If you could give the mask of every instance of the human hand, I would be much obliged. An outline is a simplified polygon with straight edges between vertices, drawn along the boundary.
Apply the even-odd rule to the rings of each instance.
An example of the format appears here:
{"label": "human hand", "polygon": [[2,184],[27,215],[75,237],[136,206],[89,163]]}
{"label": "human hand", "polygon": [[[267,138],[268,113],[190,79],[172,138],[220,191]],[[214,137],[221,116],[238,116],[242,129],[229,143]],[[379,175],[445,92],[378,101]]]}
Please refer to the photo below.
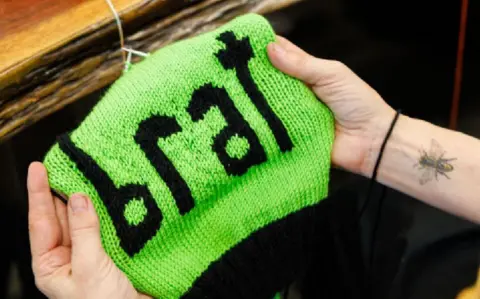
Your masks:
{"label": "human hand", "polygon": [[68,206],[59,199],[51,194],[45,167],[41,163],[35,162],[30,165],[27,182],[29,202],[29,230],[32,258],[32,267],[37,287],[49,298],[68,299],[86,298],[93,299],[115,298],[130,299],[151,298],[138,293],[128,279],[116,266],[104,250],[101,243],[98,217],[90,200],[84,196],[79,194],[72,195],[68,202]]}
{"label": "human hand", "polygon": [[283,72],[304,81],[314,92],[332,111],[335,117],[336,134],[332,154],[332,163],[337,166],[370,177],[376,157],[372,157],[373,148],[377,149],[382,142],[394,117],[395,111],[387,105],[378,93],[341,62],[316,58],[308,54],[284,38],[277,36],[277,41],[268,46],[269,57],[273,65]]}

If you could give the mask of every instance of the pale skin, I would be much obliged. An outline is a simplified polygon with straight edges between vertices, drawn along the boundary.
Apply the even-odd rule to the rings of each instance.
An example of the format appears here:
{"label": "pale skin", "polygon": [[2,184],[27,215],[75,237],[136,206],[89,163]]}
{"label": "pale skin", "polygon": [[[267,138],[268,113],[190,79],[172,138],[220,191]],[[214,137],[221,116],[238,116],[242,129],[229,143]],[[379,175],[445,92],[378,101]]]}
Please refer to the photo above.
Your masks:
{"label": "pale skin", "polygon": [[[480,141],[464,134],[438,127],[424,121],[401,115],[398,120],[388,141],[380,166],[377,179],[382,183],[431,205],[480,224]],[[276,44],[269,45],[268,50],[271,61],[278,69],[307,83],[321,100],[332,109],[336,120],[336,134],[332,156],[333,164],[355,173],[371,177],[381,146],[395,114],[394,110],[386,104],[380,95],[340,62],[326,60],[313,57],[283,38],[279,37]],[[454,169],[446,174],[436,173],[429,182],[421,182],[425,169],[418,165],[424,151],[429,153],[432,139],[442,147],[443,156]]]}
{"label": "pale skin", "polygon": [[83,298],[110,298],[145,299],[150,297],[138,293],[128,279],[115,265],[105,252],[101,244],[99,222],[91,201],[81,194],[76,194],[71,197],[66,205],[56,197],[51,195],[45,168],[41,163],[35,162],[30,165],[27,184],[29,197],[29,227],[32,258],[32,266],[37,287],[49,298],[61,299],[66,298],[78,299]]}
{"label": "pale skin", "polygon": [[[27,185],[29,193],[29,226],[32,255],[32,266],[38,288],[49,298],[90,298],[94,299],[113,298],[151,298],[137,292],[127,278],[115,265],[105,252],[101,244],[98,219],[90,200],[81,194],[73,194],[66,205],[50,193],[46,170],[41,163],[35,162],[30,165]],[[401,115],[388,142],[378,173],[378,180],[382,183],[410,195],[431,205],[476,222],[480,222],[480,202],[477,197],[480,192],[480,141],[466,135],[437,127],[426,122]],[[332,163],[336,166],[370,178],[382,143],[396,112],[387,105],[378,93],[340,62],[315,58],[282,37],[278,37],[276,42],[269,45],[267,50],[272,64],[282,71],[305,82],[314,92],[334,112],[336,123],[336,134],[332,154]],[[453,168],[446,176],[439,173],[426,183],[419,184],[424,170],[418,165],[423,152],[429,152],[432,138],[441,145],[445,158],[456,159],[448,162]]]}

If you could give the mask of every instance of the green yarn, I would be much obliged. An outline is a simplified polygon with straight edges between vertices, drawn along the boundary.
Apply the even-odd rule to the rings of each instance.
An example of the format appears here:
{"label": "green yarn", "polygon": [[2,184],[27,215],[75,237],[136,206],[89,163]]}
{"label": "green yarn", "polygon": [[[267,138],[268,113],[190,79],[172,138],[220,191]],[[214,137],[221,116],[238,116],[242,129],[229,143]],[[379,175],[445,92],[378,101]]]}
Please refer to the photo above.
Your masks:
{"label": "green yarn", "polygon": [[[328,108],[319,101],[307,86],[275,69],[268,60],[266,46],[275,39],[275,34],[268,22],[261,16],[251,14],[236,19],[215,31],[165,47],[129,69],[109,90],[79,127],[70,134],[72,142],[91,157],[108,175],[117,187],[134,184],[147,186],[163,216],[160,227],[152,239],[137,253],[131,256],[122,249],[116,228],[98,191],[76,163],[55,143],[44,159],[52,188],[67,195],[82,191],[92,199],[100,220],[103,246],[118,266],[141,292],[160,298],[178,298],[187,293],[194,282],[207,269],[209,265],[250,235],[270,223],[318,202],[327,196],[330,165],[330,157],[334,134],[333,117]],[[212,147],[215,139],[228,125],[225,115],[218,107],[211,107],[200,120],[194,121],[187,110],[194,91],[210,83],[213,87],[224,88],[236,108],[258,138],[266,154],[266,161],[251,167],[242,175],[230,175]],[[181,130],[164,138],[159,138],[157,144],[189,187],[195,205],[185,216],[181,214],[171,191],[134,138],[141,122],[153,115],[173,117]],[[215,55],[226,46],[217,39],[220,34],[228,31],[233,32],[237,39],[249,38],[254,54],[248,65],[253,80],[273,111],[283,123],[293,144],[293,149],[282,152],[271,128],[242,86],[234,69],[226,70]],[[134,198],[120,211],[130,225],[141,225],[147,211],[140,198]],[[242,159],[253,148],[245,138],[236,136],[226,142],[226,153],[232,158]]]}
{"label": "green yarn", "polygon": [[226,151],[227,153],[230,157],[240,159],[244,157],[247,153],[250,148],[250,146],[247,139],[243,137],[238,136],[238,134],[232,137],[232,138],[228,140],[226,147]]}
{"label": "green yarn", "polygon": [[147,210],[144,204],[144,200],[142,199],[137,199],[135,198],[130,201],[125,207],[124,214],[124,216],[129,224],[135,226],[141,223],[144,219],[147,214]]}
{"label": "green yarn", "polygon": [[280,293],[277,293],[273,299],[282,299],[282,297]]}

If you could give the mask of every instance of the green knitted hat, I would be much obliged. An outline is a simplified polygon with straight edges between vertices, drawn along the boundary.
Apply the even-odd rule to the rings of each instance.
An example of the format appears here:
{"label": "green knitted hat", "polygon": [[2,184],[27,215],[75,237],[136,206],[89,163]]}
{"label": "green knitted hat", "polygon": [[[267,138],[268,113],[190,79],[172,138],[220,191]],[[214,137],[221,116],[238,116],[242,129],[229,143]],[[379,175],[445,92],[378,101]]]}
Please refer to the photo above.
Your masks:
{"label": "green knitted hat", "polygon": [[327,196],[331,151],[334,135],[332,114],[303,83],[276,70],[268,60],[266,46],[275,39],[275,34],[268,22],[259,15],[248,15],[238,18],[215,31],[165,47],[134,66],[115,83],[77,129],[61,137],[48,153],[45,160],[52,190],[68,196],[80,191],[90,196],[100,219],[103,247],[140,292],[163,298],[251,298],[274,295],[291,277],[277,268],[293,243],[287,237],[292,228],[303,230],[296,218]]}

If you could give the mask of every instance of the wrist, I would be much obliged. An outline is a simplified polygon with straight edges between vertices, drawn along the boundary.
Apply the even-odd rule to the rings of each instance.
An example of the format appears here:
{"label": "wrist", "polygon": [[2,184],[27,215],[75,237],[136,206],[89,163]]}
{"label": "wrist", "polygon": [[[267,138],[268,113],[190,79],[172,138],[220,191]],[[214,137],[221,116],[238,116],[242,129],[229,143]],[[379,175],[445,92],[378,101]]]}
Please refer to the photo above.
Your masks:
{"label": "wrist", "polygon": [[[391,151],[392,147],[394,147],[396,140],[401,140],[401,133],[408,125],[411,120],[410,118],[404,115],[400,114],[394,124],[393,122],[395,117],[395,111],[392,110],[392,112],[379,119],[372,121],[369,146],[365,153],[362,166],[360,170],[360,174],[368,178],[371,178],[373,174],[375,166],[380,156],[383,143],[386,142],[386,146],[383,150],[383,156],[380,160],[389,159],[385,157],[387,152]],[[390,129],[392,129],[391,134],[387,136]],[[381,165],[382,161],[379,161]],[[382,166],[380,165],[379,170]]]}

